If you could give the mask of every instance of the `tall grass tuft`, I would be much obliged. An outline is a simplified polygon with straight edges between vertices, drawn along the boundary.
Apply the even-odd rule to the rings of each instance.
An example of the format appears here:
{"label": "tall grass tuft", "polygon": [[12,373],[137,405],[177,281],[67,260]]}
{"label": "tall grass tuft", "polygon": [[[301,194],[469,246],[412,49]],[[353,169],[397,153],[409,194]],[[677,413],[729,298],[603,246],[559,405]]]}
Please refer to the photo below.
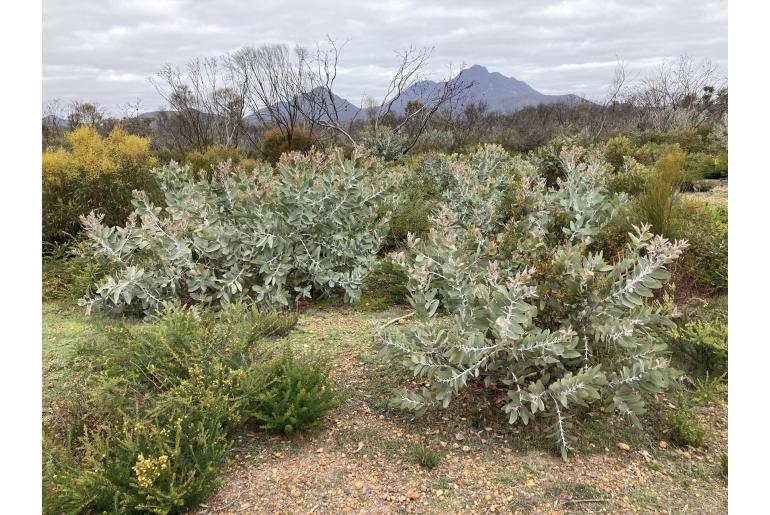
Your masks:
{"label": "tall grass tuft", "polygon": [[679,192],[685,180],[686,153],[682,152],[672,152],[664,155],[658,162],[653,173],[649,176],[646,189],[638,198],[638,205],[645,222],[651,224],[653,233],[665,236],[670,236],[674,219],[674,209],[679,199]]}

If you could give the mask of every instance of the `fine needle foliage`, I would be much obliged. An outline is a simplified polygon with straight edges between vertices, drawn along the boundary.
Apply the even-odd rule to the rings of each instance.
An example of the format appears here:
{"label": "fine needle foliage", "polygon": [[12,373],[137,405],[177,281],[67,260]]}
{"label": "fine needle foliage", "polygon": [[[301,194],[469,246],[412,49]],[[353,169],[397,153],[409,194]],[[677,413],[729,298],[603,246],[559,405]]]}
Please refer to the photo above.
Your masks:
{"label": "fine needle foliage", "polygon": [[[167,306],[160,315],[147,318],[154,323],[110,326],[77,342],[65,364],[73,380],[65,398],[58,399],[44,425],[43,513],[187,513],[211,493],[234,443],[233,436],[245,426],[288,433],[319,425],[321,420],[336,404],[327,362],[314,355],[296,353],[275,339],[288,333],[298,321],[295,314],[275,311],[260,311],[254,307],[232,302],[216,312]],[[286,349],[277,355],[277,345]]]}
{"label": "fine needle foliage", "polygon": [[377,161],[357,154],[346,160],[340,151],[325,155],[317,153],[285,155],[275,173],[268,167],[248,171],[222,164],[212,178],[199,178],[188,168],[172,163],[154,170],[167,207],[156,207],[143,192],[134,192],[134,211],[124,227],[105,227],[101,216],[93,213],[82,218],[94,259],[109,261],[118,271],[101,282],[93,296],[80,301],[86,307],[118,312],[134,305],[147,312],[155,312],[168,300],[204,306],[242,300],[270,306],[287,306],[292,300],[341,289],[347,301],[356,301],[387,229],[387,208],[392,200],[389,180],[376,172]]}
{"label": "fine needle foliage", "polygon": [[[507,173],[516,173],[518,202],[513,216],[503,227],[482,229],[471,223],[473,208],[488,198],[488,160],[466,161],[463,174],[470,177],[476,170],[483,180],[477,189],[470,185],[457,193],[466,199],[444,206],[425,241],[409,237],[409,250],[394,257],[409,275],[409,301],[414,310],[414,323],[381,330],[378,339],[384,359],[408,367],[424,386],[419,391],[399,390],[392,403],[421,414],[434,407],[446,407],[459,392],[473,383],[499,402],[512,424],[544,416],[552,421],[549,430],[565,458],[570,447],[568,412],[600,399],[638,425],[645,408],[644,394],[662,391],[676,375],[666,359],[666,346],[649,339],[652,333],[671,324],[663,307],[649,301],[670,275],[665,268],[679,257],[687,244],[652,235],[647,225],[635,228],[625,251],[616,262],[607,262],[601,254],[587,251],[593,236],[611,220],[617,206],[626,198],[608,193],[603,163],[575,147],[561,153],[564,176],[552,189],[532,176],[534,166],[503,166]],[[512,251],[503,252],[497,241],[520,242]]]}

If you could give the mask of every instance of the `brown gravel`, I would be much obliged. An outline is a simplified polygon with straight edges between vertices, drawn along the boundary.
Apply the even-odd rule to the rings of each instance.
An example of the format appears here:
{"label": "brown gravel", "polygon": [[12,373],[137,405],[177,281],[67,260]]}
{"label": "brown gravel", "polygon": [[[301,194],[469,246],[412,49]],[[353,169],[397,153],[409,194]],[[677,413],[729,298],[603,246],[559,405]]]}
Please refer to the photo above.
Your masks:
{"label": "brown gravel", "polygon": [[[681,450],[657,436],[646,445],[619,441],[605,446],[589,443],[590,452],[573,453],[566,463],[548,450],[517,450],[510,444],[516,432],[504,427],[473,427],[462,415],[448,412],[414,421],[401,414],[383,414],[372,408],[372,400],[383,387],[376,379],[379,365],[372,360],[371,321],[392,318],[394,313],[320,312],[302,315],[297,334],[291,337],[301,346],[322,346],[333,354],[335,384],[348,396],[319,429],[302,432],[291,437],[260,434],[243,434],[219,489],[198,509],[200,514],[219,513],[559,513],[725,513],[727,509],[727,481],[719,476],[719,456],[727,445],[727,406],[711,406],[700,411],[701,419],[710,426],[713,435],[707,448]],[[442,455],[432,471],[418,465],[411,452],[417,443],[425,443]]]}

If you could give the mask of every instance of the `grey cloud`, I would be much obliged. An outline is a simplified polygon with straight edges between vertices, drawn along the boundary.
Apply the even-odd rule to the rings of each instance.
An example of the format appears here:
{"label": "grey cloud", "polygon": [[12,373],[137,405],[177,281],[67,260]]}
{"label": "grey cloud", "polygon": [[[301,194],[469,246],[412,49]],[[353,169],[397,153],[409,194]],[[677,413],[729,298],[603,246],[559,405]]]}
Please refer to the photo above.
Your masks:
{"label": "grey cloud", "polygon": [[164,63],[182,64],[195,57],[221,55],[246,45],[278,42],[313,47],[328,34],[338,40],[350,40],[344,51],[337,93],[357,103],[364,94],[380,95],[396,60],[395,51],[410,45],[436,47],[430,67],[437,78],[445,74],[450,64],[479,64],[524,81],[545,93],[575,93],[594,98],[603,95],[618,56],[634,74],[642,74],[665,59],[685,54],[712,60],[727,70],[727,0],[698,2],[679,0],[641,2],[586,0],[545,1],[403,0],[372,2],[337,1],[263,2],[224,0],[107,0],[43,0],[43,98],[93,100],[116,112],[119,106],[140,96],[147,110],[159,107],[161,102],[148,80]]}

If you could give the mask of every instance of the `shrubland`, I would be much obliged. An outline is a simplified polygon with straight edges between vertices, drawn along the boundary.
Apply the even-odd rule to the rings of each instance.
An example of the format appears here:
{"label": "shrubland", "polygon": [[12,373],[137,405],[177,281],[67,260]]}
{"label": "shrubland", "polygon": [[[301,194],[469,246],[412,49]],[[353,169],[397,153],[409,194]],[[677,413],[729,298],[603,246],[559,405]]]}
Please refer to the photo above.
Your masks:
{"label": "shrubland", "polygon": [[[184,120],[165,115],[164,138],[147,124],[136,136],[92,116],[71,132],[57,131],[43,155],[44,257],[44,298],[114,315],[143,314],[145,319],[93,317],[94,334],[80,334],[47,381],[44,408],[44,507],[46,512],[185,512],[212,491],[236,435],[244,429],[290,433],[318,425],[336,403],[326,357],[289,346],[281,339],[297,324],[298,312],[274,311],[332,296],[380,310],[395,304],[411,306],[412,311],[385,324],[375,335],[383,367],[400,370],[381,379],[396,391],[390,405],[421,415],[457,404],[490,407],[507,422],[542,427],[565,457],[588,418],[625,417],[635,424],[665,421],[673,444],[698,447],[713,438],[698,408],[722,397],[727,382],[727,316],[709,303],[727,290],[727,208],[684,193],[705,191],[727,175],[726,92],[716,98],[694,97],[700,113],[672,113],[663,121],[648,107],[629,104],[535,106],[507,115],[486,112],[480,104],[453,115],[441,112],[418,129],[392,113],[348,124],[348,138],[319,124],[274,128],[237,125],[190,146],[180,137]],[[428,469],[445,465],[427,439],[411,446],[412,461]],[[644,417],[651,400],[678,402],[674,412]],[[199,130],[215,119],[196,115]],[[315,151],[344,143],[346,150]],[[689,396],[678,385],[689,386],[698,396]]]}
{"label": "shrubland", "polygon": [[[296,324],[296,315],[267,310],[333,295],[354,303],[362,297],[371,310],[407,303],[414,313],[377,331],[376,340],[384,364],[410,372],[416,377],[404,385],[401,373],[389,379],[396,392],[391,405],[422,415],[454,404],[475,403],[480,396],[511,423],[542,426],[564,456],[573,446],[573,428],[584,423],[586,413],[621,416],[641,425],[650,397],[666,391],[685,370],[695,385],[726,381],[727,340],[726,317],[681,316],[672,299],[727,290],[727,209],[682,196],[690,153],[699,141],[689,133],[679,133],[676,142],[614,138],[605,144],[579,148],[573,138],[561,138],[523,155],[489,144],[450,155],[434,152],[382,160],[392,142],[353,151],[285,153],[274,167],[216,147],[187,157],[187,165],[168,163],[149,172],[155,193],[135,191],[129,204],[109,213],[92,212],[82,217],[85,230],[78,239],[56,248],[45,260],[46,298],[71,301],[80,296],[88,311],[148,315],[143,322],[111,325],[78,343],[64,365],[75,380],[45,422],[44,473],[46,512],[76,511],[179,512],[197,504],[214,486],[233,435],[244,428],[289,433],[316,425],[335,404],[326,360],[285,349],[278,338]],[[680,408],[667,419],[677,445],[701,445],[707,435],[691,411]],[[425,445],[413,448],[414,461],[427,468],[437,467],[441,456]]]}
{"label": "shrubland", "polygon": [[215,313],[185,308],[167,308],[152,324],[108,325],[93,335],[80,338],[64,361],[69,377],[66,394],[45,403],[56,403],[51,415],[44,422],[43,467],[44,512],[182,513],[202,500],[216,485],[216,476],[225,464],[233,435],[244,427],[289,433],[319,424],[321,419],[336,403],[324,358],[311,355],[296,356],[288,347],[281,351],[280,339],[297,323],[295,314],[259,311],[240,304],[232,304]]}

